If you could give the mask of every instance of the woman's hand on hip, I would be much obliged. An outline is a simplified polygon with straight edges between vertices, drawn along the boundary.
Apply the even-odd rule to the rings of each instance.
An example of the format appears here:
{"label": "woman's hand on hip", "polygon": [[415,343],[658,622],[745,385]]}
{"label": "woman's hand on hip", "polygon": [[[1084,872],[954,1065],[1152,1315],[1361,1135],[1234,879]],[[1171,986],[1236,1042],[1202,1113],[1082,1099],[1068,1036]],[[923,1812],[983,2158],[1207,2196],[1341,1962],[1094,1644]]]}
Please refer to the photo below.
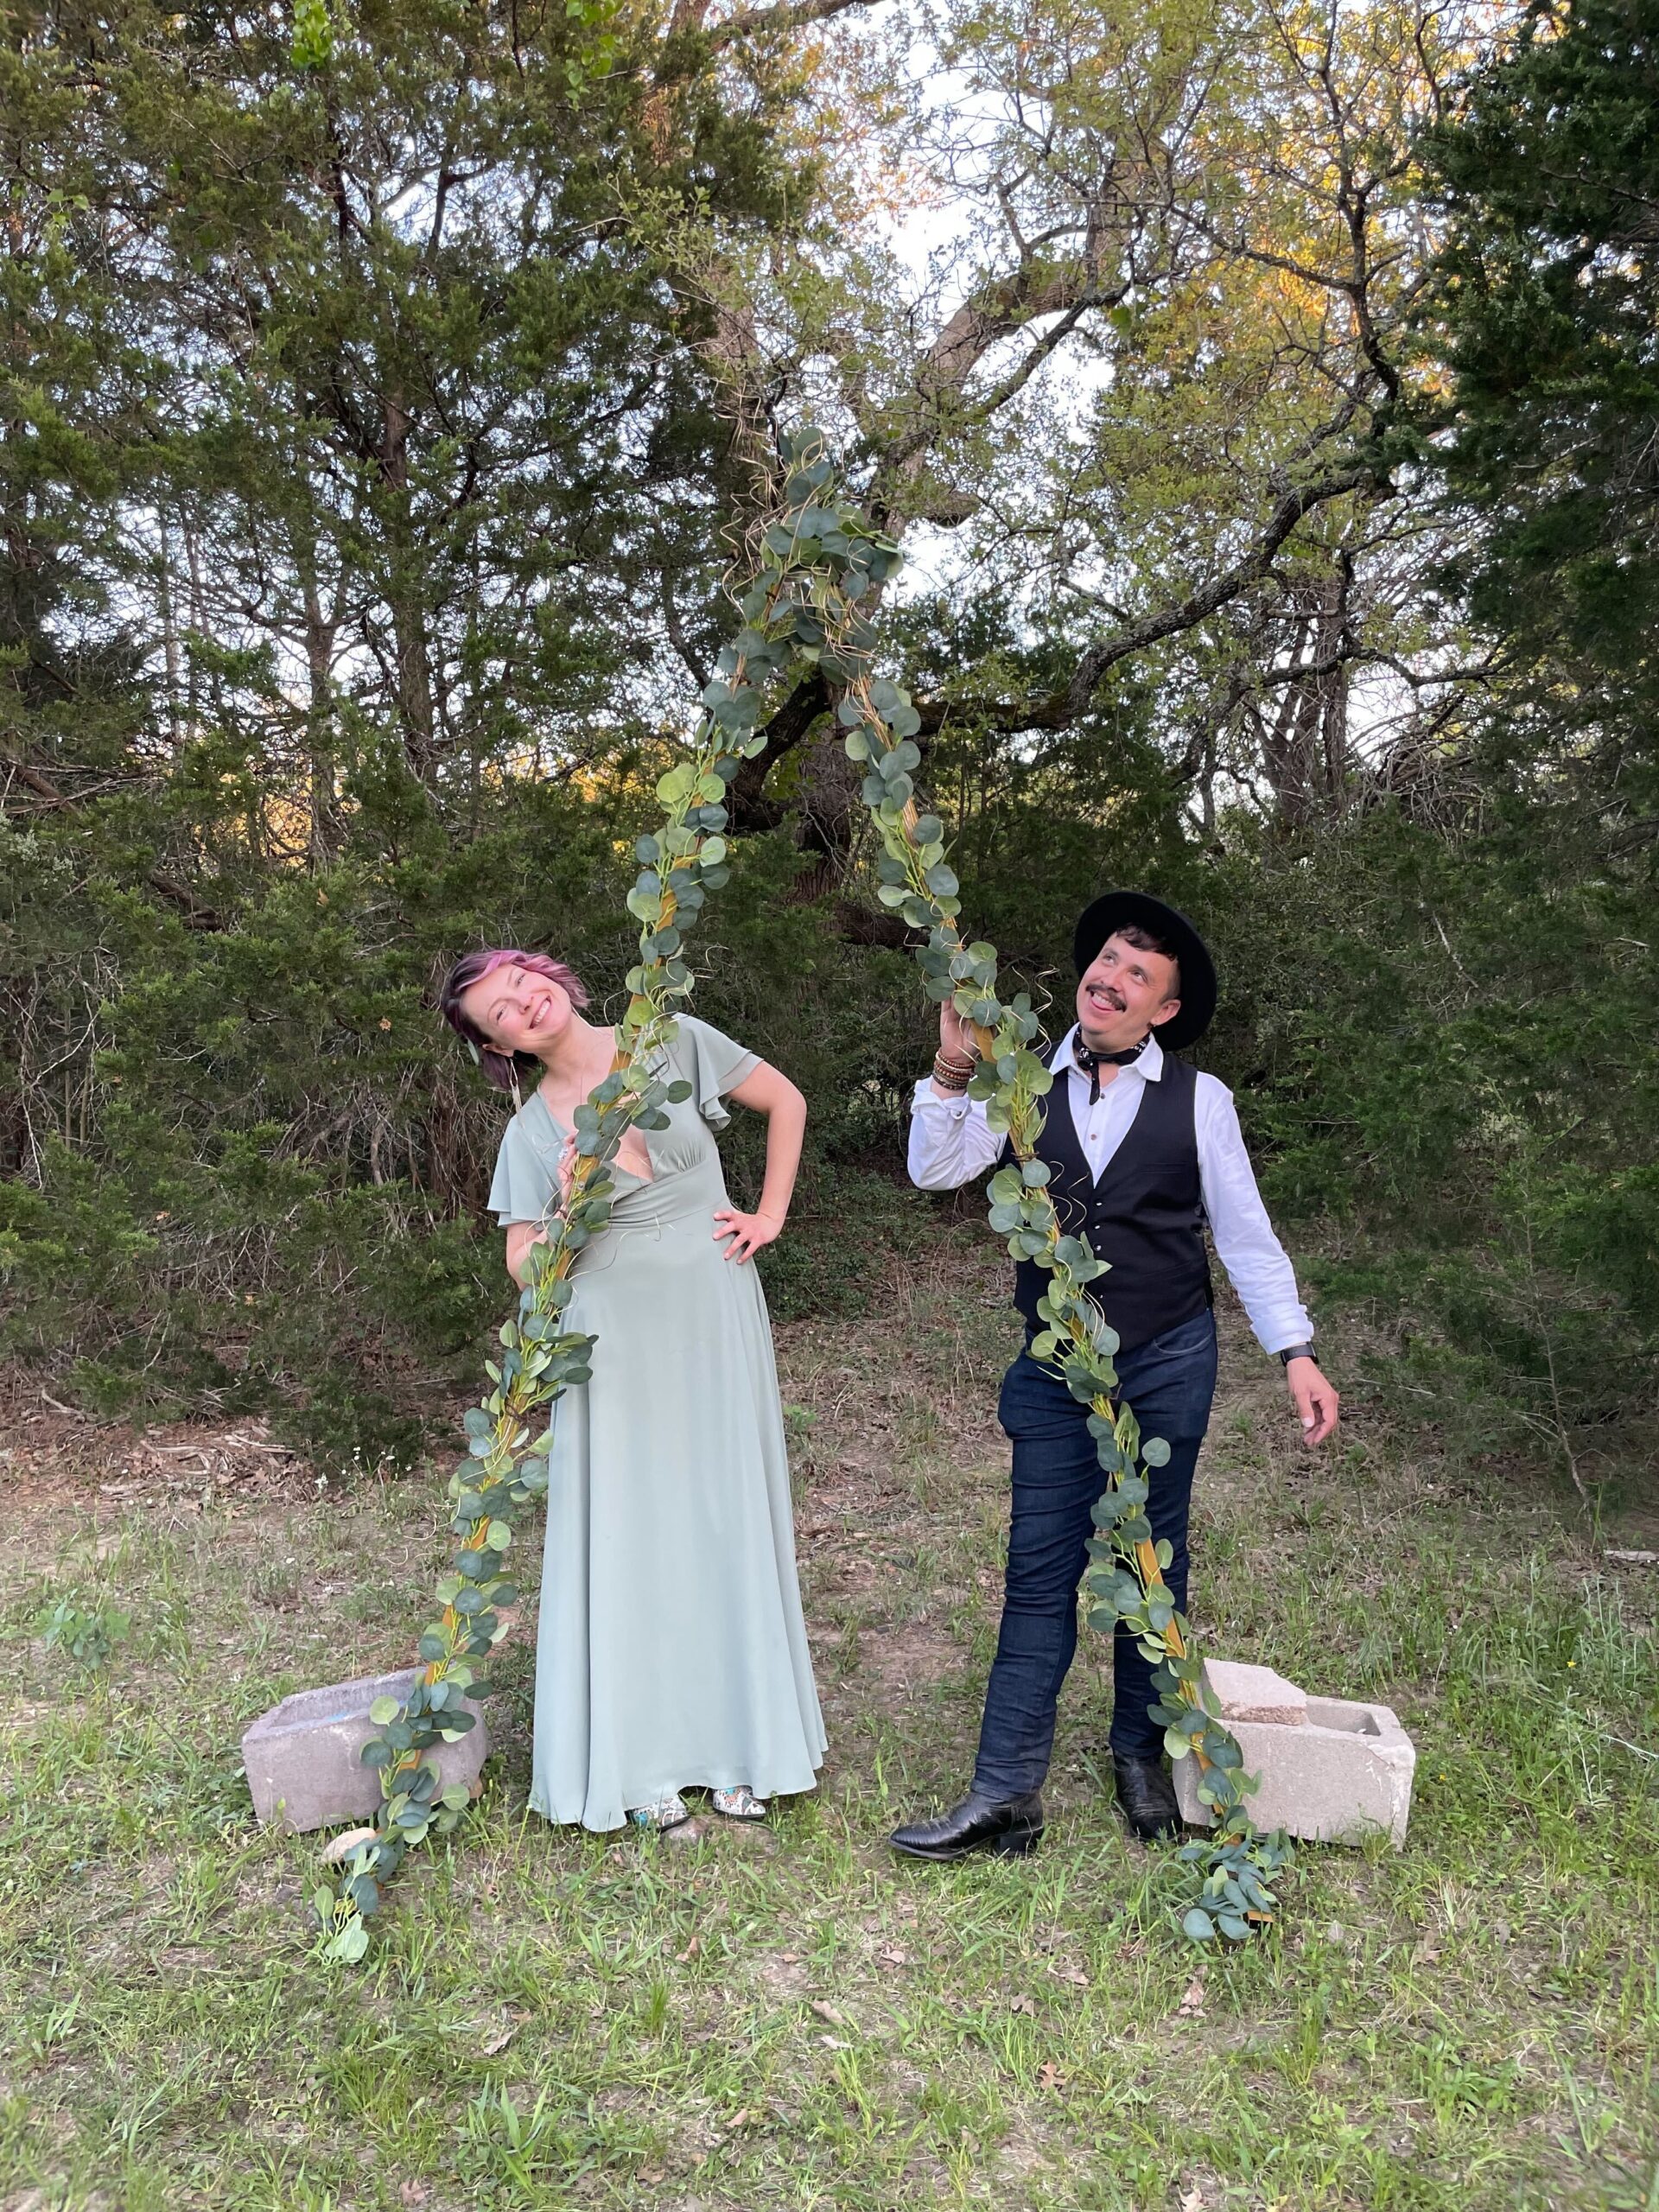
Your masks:
{"label": "woman's hand on hip", "polygon": [[742,1262],[747,1261],[755,1252],[776,1240],[784,1225],[782,1219],[760,1212],[748,1214],[731,1207],[715,1211],[715,1240],[729,1239],[724,1248],[724,1258]]}

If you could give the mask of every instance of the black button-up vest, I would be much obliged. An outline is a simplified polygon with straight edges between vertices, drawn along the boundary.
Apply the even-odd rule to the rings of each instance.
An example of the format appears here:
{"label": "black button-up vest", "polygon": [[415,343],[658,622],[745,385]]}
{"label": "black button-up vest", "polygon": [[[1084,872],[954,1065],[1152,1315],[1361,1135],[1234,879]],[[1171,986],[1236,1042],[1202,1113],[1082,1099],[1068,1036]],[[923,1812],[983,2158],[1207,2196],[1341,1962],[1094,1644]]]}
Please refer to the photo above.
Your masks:
{"label": "black button-up vest", "polygon": [[[1086,1237],[1092,1252],[1110,1268],[1088,1287],[1125,1351],[1132,1349],[1205,1312],[1214,1301],[1206,1250],[1195,1122],[1196,1071],[1187,1064],[1166,1056],[1159,1081],[1145,1083],[1133,1123],[1097,1182],[1092,1179],[1077,1132],[1068,1093],[1069,1071],[1058,1071],[1036,1155],[1051,1169],[1050,1190],[1064,1232]],[[1015,1303],[1033,1332],[1044,1326],[1036,1307],[1049,1280],[1048,1272],[1027,1260],[1015,1266]]]}

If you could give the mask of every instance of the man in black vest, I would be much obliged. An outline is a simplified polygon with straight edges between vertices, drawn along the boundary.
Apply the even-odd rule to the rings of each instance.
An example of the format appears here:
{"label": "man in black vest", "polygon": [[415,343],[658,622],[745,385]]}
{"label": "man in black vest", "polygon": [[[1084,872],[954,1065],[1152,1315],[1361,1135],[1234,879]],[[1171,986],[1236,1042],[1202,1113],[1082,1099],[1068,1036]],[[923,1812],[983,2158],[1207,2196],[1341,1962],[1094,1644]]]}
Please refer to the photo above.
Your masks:
{"label": "man in black vest", "polygon": [[[1338,1425],[1338,1398],[1313,1357],[1311,1326],[1289,1263],[1262,1207],[1228,1090],[1167,1053],[1197,1042],[1213,1016],[1217,987],[1209,951],[1186,918],[1146,894],[1117,891],[1093,902],[1076,927],[1077,1020],[1051,1058],[1057,1076],[1039,1149],[1062,1223],[1110,1268],[1090,1287],[1121,1344],[1116,1360],[1122,1393],[1147,1434],[1166,1440],[1171,1458],[1151,1478],[1151,1529],[1173,1548],[1166,1578],[1179,1607],[1186,1606],[1190,1491],[1215,1387],[1217,1353],[1205,1224],[1266,1352],[1280,1357],[1306,1444],[1319,1444]],[[998,1415],[1013,1444],[1013,1501],[1004,1607],[970,1795],[943,1817],[899,1827],[890,1840],[905,1854],[947,1860],[979,1847],[1023,1853],[1039,1839],[1058,1693],[1076,1650],[1077,1595],[1096,1503],[1106,1487],[1083,1404],[1026,1349],[1003,1379]],[[909,1154],[911,1179],[923,1188],[954,1188],[995,1166],[1004,1143],[965,1093],[974,1065],[970,1037],[947,1001],[932,1079],[918,1084]],[[1114,1649],[1115,1707],[1110,1734],[1118,1801],[1133,1831],[1146,1840],[1179,1834],[1178,1802],[1162,1760],[1162,1726],[1151,1717],[1152,1667],[1120,1625]],[[1031,1339],[1046,1276],[1030,1261],[1016,1270],[1015,1299]]]}

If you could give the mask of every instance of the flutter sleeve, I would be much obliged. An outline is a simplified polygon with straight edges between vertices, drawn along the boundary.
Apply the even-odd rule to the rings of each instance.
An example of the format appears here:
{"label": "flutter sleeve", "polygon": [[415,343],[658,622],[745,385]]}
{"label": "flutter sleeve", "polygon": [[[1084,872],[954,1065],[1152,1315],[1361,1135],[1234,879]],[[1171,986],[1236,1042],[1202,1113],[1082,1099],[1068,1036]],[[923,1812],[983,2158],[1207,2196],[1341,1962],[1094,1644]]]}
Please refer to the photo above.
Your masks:
{"label": "flutter sleeve", "polygon": [[727,1096],[761,1065],[760,1057],[697,1017],[683,1014],[678,1017],[677,1034],[670,1053],[674,1074],[692,1083],[692,1102],[710,1128],[718,1132],[728,1126],[730,1116],[724,1102]]}
{"label": "flutter sleeve", "polygon": [[498,1156],[488,1202],[499,1224],[540,1221],[544,1217],[553,1190],[550,1174],[515,1116],[505,1130]]}

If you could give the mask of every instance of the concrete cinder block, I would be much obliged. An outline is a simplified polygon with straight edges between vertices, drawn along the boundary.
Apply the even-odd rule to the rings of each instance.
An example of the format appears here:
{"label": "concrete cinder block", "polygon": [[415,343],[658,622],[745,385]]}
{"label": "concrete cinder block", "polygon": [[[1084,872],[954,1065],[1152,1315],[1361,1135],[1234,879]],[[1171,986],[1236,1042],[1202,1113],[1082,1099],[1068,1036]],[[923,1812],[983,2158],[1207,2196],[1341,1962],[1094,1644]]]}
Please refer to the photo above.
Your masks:
{"label": "concrete cinder block", "polygon": [[[1236,1683],[1240,1675],[1280,1681],[1270,1670],[1211,1661],[1205,1673],[1222,1705],[1222,1716],[1240,1745],[1247,1771],[1260,1777],[1260,1789],[1245,1802],[1258,1828],[1281,1828],[1304,1840],[1356,1843],[1380,1829],[1398,1850],[1404,1846],[1414,1774],[1415,1748],[1392,1710],[1383,1706],[1308,1696],[1297,1690],[1282,1719],[1255,1718],[1251,1699],[1262,1684]],[[1174,1762],[1174,1781],[1183,1817],[1193,1826],[1213,1826],[1214,1815],[1198,1800],[1198,1767],[1191,1755]],[[1229,1702],[1229,1691],[1242,1692],[1245,1710],[1235,1710]]]}
{"label": "concrete cinder block", "polygon": [[[382,1802],[379,1771],[361,1763],[360,1750],[376,1731],[369,1708],[383,1694],[404,1701],[423,1670],[416,1668],[377,1677],[360,1678],[289,1696],[254,1721],[242,1738],[243,1758],[257,1816],[263,1824],[280,1821],[290,1830],[301,1833],[372,1815]],[[473,1729],[453,1742],[437,1745],[434,1753],[444,1785],[463,1783],[475,1793],[488,1745],[486,1727],[479,1708],[468,1699],[463,1707],[475,1718]]]}

